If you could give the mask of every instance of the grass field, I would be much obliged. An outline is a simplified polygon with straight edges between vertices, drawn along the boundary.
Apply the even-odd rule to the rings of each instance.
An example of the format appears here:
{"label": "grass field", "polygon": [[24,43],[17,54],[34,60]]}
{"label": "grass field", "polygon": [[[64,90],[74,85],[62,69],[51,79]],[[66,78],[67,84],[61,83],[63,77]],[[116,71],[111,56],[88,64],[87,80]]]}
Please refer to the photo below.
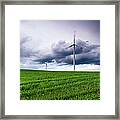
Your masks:
{"label": "grass field", "polygon": [[23,100],[99,100],[100,98],[100,72],[93,72],[69,71],[50,71],[32,70],[21,70],[20,73],[20,99]]}

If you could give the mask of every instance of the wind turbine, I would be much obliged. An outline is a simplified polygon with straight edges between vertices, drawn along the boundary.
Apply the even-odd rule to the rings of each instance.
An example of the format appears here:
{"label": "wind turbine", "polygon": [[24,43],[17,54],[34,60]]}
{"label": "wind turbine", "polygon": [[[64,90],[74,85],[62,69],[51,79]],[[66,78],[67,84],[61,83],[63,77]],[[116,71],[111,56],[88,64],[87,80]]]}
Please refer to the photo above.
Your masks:
{"label": "wind turbine", "polygon": [[75,43],[75,37],[76,39],[75,32],[77,31],[74,31],[74,35],[73,44],[66,48],[70,48],[73,47],[73,60],[74,72],[75,70],[75,48],[77,45]]}
{"label": "wind turbine", "polygon": [[45,62],[46,68],[47,71],[47,62]]}

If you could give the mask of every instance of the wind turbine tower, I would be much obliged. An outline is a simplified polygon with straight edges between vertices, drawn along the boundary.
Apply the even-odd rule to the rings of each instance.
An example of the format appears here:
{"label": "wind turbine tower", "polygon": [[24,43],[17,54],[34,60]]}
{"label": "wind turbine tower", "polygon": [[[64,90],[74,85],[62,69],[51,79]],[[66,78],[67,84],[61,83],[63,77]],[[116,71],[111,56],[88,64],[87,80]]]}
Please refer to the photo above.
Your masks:
{"label": "wind turbine tower", "polygon": [[75,42],[75,32],[74,30],[74,35],[73,48],[73,60],[74,70],[75,72],[75,45],[76,47]]}
{"label": "wind turbine tower", "polygon": [[75,70],[75,48],[77,45],[75,43],[76,36],[75,33],[77,31],[74,31],[74,35],[73,44],[68,47],[68,48],[73,47],[73,60],[74,72]]}
{"label": "wind turbine tower", "polygon": [[46,68],[47,71],[47,62],[45,62]]}

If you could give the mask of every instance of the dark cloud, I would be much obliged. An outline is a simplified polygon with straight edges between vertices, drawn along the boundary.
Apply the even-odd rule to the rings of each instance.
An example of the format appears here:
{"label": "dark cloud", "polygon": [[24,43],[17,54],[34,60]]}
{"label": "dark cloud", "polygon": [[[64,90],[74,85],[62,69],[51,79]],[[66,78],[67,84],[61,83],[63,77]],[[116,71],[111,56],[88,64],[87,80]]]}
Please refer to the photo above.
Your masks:
{"label": "dark cloud", "polygon": [[[28,47],[27,46],[30,41],[31,41],[31,37],[25,37],[21,39],[20,46],[20,56],[22,61],[22,58],[29,58],[33,56],[36,56],[36,59],[33,61],[38,63],[41,64],[42,64],[46,62],[50,63],[53,62],[61,63],[58,65],[65,64],[73,64],[73,48],[68,46],[72,45],[69,43],[64,42],[66,41],[60,41],[56,44],[52,45],[52,53],[50,54],[40,54],[40,52],[38,51],[34,51],[32,48]],[[100,46],[98,45],[93,45],[91,44],[87,41],[83,41],[79,39],[79,40],[76,41],[76,46],[77,44],[75,52],[76,56],[75,55],[76,59],[76,64],[95,64],[99,65],[100,63]]]}
{"label": "dark cloud", "polygon": [[68,49],[69,44],[64,41],[59,41],[61,42],[57,42],[59,43],[57,44],[53,46],[52,45],[52,50],[54,55],[56,59],[58,58],[59,59],[72,54],[72,49]]}
{"label": "dark cloud", "polygon": [[[72,64],[73,64],[73,48],[67,48],[71,45],[70,44],[65,42],[66,41],[59,41],[61,42],[57,42],[59,43],[55,45],[55,43],[52,47],[52,53],[48,55],[45,55],[41,57],[40,58],[35,60],[35,62],[41,63],[50,62],[56,61],[57,63]],[[86,42],[81,40],[77,40],[76,45],[77,45],[76,48],[75,52],[76,54],[76,64],[94,64],[99,65],[100,63],[100,54],[99,49],[100,49],[99,45],[92,45]]]}
{"label": "dark cloud", "polygon": [[77,40],[76,45],[77,45],[76,48],[76,54],[79,54],[88,53],[94,49],[98,48],[100,46],[98,45],[92,45],[87,41]]}
{"label": "dark cloud", "polygon": [[36,62],[42,64],[46,62],[49,62],[50,63],[51,61],[52,63],[55,57],[51,54],[52,55],[48,54],[50,55],[46,55],[38,58],[39,59],[33,60]]}
{"label": "dark cloud", "polygon": [[32,39],[31,37],[27,36],[22,38],[21,37],[20,44],[20,56],[21,58],[24,57],[28,58],[32,56],[36,56],[34,55],[38,54],[39,51],[32,50],[34,49],[29,47],[28,46],[28,42],[29,44]]}
{"label": "dark cloud", "polygon": [[[86,53],[76,54],[75,58],[76,56],[76,61],[75,61],[77,65],[80,64],[94,64],[99,65],[100,63],[100,54],[97,52],[90,52]],[[73,56],[71,55],[65,57],[64,58],[58,59],[55,60],[59,63],[62,63],[73,64]]]}

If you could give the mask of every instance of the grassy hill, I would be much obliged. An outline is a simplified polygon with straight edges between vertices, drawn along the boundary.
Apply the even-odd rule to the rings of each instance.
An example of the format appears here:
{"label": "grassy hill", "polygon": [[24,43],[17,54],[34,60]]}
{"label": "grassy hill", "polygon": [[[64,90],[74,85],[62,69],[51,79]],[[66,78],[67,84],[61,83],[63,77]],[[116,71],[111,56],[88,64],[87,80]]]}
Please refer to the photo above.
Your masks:
{"label": "grassy hill", "polygon": [[99,100],[100,98],[100,72],[93,72],[69,71],[50,71],[32,70],[21,70],[20,73],[20,99],[23,100]]}

